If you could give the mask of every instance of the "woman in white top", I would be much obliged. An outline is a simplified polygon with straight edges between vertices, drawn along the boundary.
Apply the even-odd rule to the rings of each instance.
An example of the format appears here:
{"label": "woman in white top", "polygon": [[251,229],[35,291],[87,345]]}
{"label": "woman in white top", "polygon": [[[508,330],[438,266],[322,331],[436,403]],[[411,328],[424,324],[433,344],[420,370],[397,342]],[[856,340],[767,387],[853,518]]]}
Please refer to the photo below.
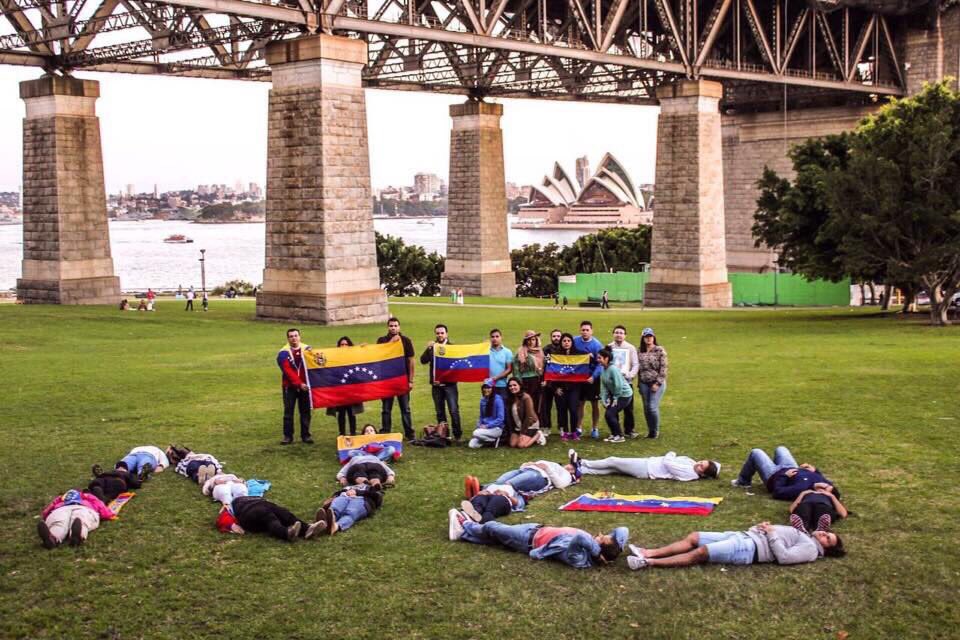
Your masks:
{"label": "woman in white top", "polygon": [[692,481],[704,478],[718,478],[721,466],[719,462],[707,460],[696,461],[686,456],[677,456],[675,452],[668,452],[665,456],[641,458],[632,458],[610,457],[598,460],[582,460],[574,449],[570,449],[568,453],[571,463],[575,465],[579,463],[582,473],[586,475],[601,475],[618,474],[631,476],[641,479],[663,479],[683,481]]}

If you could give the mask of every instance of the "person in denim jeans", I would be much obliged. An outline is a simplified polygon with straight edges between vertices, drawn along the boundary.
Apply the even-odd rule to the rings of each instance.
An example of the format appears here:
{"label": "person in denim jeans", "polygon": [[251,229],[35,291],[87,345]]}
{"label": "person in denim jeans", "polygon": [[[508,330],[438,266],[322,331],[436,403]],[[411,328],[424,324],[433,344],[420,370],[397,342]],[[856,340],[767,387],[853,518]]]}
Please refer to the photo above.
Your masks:
{"label": "person in denim jeans", "polygon": [[643,328],[640,346],[638,352],[639,367],[638,380],[638,390],[642,398],[645,418],[648,428],[648,438],[659,438],[660,420],[659,406],[666,389],[668,365],[667,353],[658,343],[652,327]]}
{"label": "person in denim jeans", "polygon": [[759,473],[761,480],[764,484],[779,470],[798,468],[798,464],[787,447],[778,445],[774,452],[774,456],[772,460],[766,452],[758,448],[752,449],[745,462],[738,477],[731,483],[735,486],[746,487],[751,486],[751,481],[754,474]]}
{"label": "person in denim jeans", "polygon": [[[459,409],[458,387],[456,383],[435,383],[434,366],[434,344],[450,344],[446,325],[438,323],[435,327],[436,341],[428,342],[425,349],[420,358],[421,364],[429,365],[429,373],[431,384],[431,391],[436,413],[437,423],[450,423],[454,439],[458,442],[462,437],[462,430]],[[447,408],[450,413],[450,421],[447,420]]]}
{"label": "person in denim jeans", "polygon": [[513,487],[518,491],[523,493],[540,491],[546,487],[549,482],[545,476],[536,470],[531,468],[523,468],[506,472],[494,481],[494,484],[508,484]]}
{"label": "person in denim jeans", "polygon": [[766,452],[760,449],[753,449],[748,456],[738,476],[730,483],[736,487],[749,488],[754,473],[759,473],[761,479],[774,499],[794,501],[803,491],[815,489],[820,485],[830,485],[839,498],[839,492],[832,481],[828,479],[812,465],[805,463],[799,465],[787,447],[780,446],[775,449],[773,460],[768,456]]}

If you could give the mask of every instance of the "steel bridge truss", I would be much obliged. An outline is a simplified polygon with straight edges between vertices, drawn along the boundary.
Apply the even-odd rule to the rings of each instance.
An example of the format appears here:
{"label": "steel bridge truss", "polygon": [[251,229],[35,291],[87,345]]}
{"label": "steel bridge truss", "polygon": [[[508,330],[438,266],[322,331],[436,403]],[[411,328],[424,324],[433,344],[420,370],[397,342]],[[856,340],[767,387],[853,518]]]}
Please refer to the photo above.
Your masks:
{"label": "steel bridge truss", "polygon": [[0,0],[0,64],[30,65],[61,74],[90,70],[256,80],[270,80],[262,53],[269,42],[320,32],[367,39],[370,60],[363,73],[366,86],[410,90],[427,89],[455,94],[650,103],[659,84],[679,78],[704,78],[725,82],[727,102],[734,104],[790,86],[811,94],[902,95],[905,82],[897,51],[899,18],[861,8],[836,8],[836,3],[811,0],[283,0],[279,2],[241,0]]}

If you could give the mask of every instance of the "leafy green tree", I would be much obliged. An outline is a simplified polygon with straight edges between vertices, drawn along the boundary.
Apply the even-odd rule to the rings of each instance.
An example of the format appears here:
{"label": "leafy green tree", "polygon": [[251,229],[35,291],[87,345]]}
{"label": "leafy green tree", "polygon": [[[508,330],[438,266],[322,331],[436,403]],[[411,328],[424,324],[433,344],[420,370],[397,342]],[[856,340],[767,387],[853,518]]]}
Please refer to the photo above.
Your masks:
{"label": "leafy green tree", "polygon": [[517,297],[544,297],[552,295],[558,288],[558,276],[563,270],[563,262],[560,256],[560,248],[554,243],[550,243],[544,246],[537,243],[511,251],[511,264],[516,276],[517,290]]}
{"label": "leafy green tree", "polygon": [[563,272],[569,274],[578,273],[622,271],[627,272],[640,271],[642,263],[650,263],[650,253],[651,229],[647,226],[632,228],[621,228],[607,229],[578,238],[573,244],[561,250],[560,257],[563,264]]}
{"label": "leafy green tree", "polygon": [[434,251],[428,254],[423,247],[405,244],[402,239],[392,236],[375,233],[377,258],[379,269],[381,285],[391,296],[432,296],[439,294],[441,277],[445,259]]}
{"label": "leafy green tree", "polygon": [[951,298],[960,286],[960,93],[951,89],[949,81],[928,85],[916,96],[893,101],[865,121],[851,138],[848,164],[825,176],[825,202],[831,213],[829,225],[839,244],[842,261],[851,268],[878,258],[883,260],[888,275],[893,282],[919,282],[928,290],[931,302],[931,322],[938,325],[949,324],[948,311]]}

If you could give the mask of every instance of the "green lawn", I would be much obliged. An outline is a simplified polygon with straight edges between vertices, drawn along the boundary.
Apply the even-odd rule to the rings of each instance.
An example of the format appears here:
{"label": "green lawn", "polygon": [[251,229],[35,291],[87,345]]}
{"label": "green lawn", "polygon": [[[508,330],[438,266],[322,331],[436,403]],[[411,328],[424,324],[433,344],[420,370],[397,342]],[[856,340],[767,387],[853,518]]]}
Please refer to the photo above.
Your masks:
{"label": "green lawn", "polygon": [[[83,547],[43,550],[34,532],[39,512],[52,496],[87,481],[91,463],[111,464],[134,445],[179,442],[216,455],[234,473],[273,481],[268,497],[307,518],[333,488],[335,423],[320,411],[315,420],[316,446],[280,447],[280,392],[274,353],[284,343],[284,325],[252,321],[252,302],[212,302],[212,312],[184,314],[178,302],[160,302],[158,314],[119,313],[115,309],[0,306],[0,467],[6,473],[0,491],[0,638],[804,638],[835,638],[843,630],[852,638],[957,637],[960,566],[956,446],[960,421],[960,328],[937,329],[868,311],[645,312],[623,316],[632,335],[651,324],[672,358],[661,440],[582,444],[584,456],[660,454],[668,450],[724,462],[722,480],[694,485],[644,482],[618,477],[587,479],[579,488],[549,494],[509,520],[568,524],[596,531],[626,524],[636,544],[664,544],[694,529],[739,530],[761,520],[784,521],[787,504],[730,488],[729,481],[750,447],[789,444],[800,461],[817,463],[840,485],[855,516],[837,527],[850,552],[846,558],[790,568],[772,566],[629,571],[623,558],[613,567],[584,571],[446,539],[446,510],[459,502],[464,471],[487,479],[532,457],[564,458],[566,449],[557,440],[527,453],[504,450],[409,450],[381,512],[341,536],[291,545],[260,536],[223,536],[214,529],[216,507],[185,479],[168,471],[147,484],[117,522],[104,524]],[[480,341],[495,324],[513,348],[526,328],[575,330],[583,311],[416,307],[394,307],[419,350],[442,319],[456,342]],[[561,513],[555,509],[583,489],[725,497],[710,517]],[[332,345],[340,335],[370,342],[383,331],[379,326],[304,328],[304,338],[313,345]],[[419,426],[432,418],[425,369],[420,369],[413,404]],[[468,423],[475,419],[478,390],[464,387],[461,406]],[[594,312],[599,335],[607,336],[619,316]],[[363,418],[379,422],[379,403],[369,403]]]}

